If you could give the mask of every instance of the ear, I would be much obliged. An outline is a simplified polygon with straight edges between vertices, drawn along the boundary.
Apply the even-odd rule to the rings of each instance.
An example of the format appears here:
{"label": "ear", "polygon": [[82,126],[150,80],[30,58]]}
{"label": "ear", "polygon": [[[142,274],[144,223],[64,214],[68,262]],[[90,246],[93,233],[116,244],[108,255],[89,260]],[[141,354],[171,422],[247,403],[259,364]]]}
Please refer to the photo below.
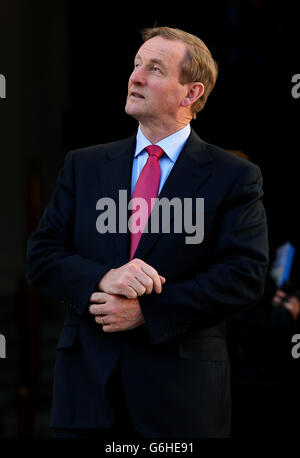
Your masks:
{"label": "ear", "polygon": [[193,82],[187,84],[187,93],[185,97],[182,101],[181,105],[185,107],[191,106],[194,103],[203,95],[204,91],[204,87],[203,83],[199,82]]}

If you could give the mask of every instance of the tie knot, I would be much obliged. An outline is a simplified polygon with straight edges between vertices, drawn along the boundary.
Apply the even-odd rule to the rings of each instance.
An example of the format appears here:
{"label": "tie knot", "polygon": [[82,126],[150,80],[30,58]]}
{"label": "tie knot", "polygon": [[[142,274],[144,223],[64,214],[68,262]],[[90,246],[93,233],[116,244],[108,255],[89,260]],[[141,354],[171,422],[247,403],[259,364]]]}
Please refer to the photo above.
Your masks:
{"label": "tie knot", "polygon": [[151,158],[152,155],[152,157],[154,156],[158,159],[162,156],[164,152],[162,148],[160,146],[156,145],[150,145],[145,148]]}

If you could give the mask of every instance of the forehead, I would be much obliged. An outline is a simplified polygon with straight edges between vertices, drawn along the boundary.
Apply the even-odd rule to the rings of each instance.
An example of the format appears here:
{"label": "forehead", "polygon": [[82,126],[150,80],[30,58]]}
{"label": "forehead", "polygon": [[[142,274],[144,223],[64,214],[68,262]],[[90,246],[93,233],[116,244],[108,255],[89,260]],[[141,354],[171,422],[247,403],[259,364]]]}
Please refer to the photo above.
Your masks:
{"label": "forehead", "polygon": [[176,65],[181,62],[185,54],[186,49],[184,43],[180,41],[170,40],[164,38],[160,36],[156,36],[146,41],[140,48],[137,53],[137,57],[141,57],[143,59],[159,59],[168,64],[172,63]]}

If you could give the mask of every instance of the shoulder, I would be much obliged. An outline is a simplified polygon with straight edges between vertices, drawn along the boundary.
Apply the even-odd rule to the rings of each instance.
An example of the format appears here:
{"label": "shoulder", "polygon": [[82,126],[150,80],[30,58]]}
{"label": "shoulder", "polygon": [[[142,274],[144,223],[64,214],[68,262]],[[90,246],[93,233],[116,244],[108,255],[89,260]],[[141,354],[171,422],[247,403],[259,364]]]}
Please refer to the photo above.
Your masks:
{"label": "shoulder", "polygon": [[203,153],[205,150],[205,155],[210,161],[210,165],[217,175],[223,176],[227,176],[228,179],[233,179],[237,178],[241,175],[251,175],[255,177],[261,177],[261,172],[259,166],[251,161],[238,156],[232,152],[214,144],[207,142],[203,140],[193,131],[193,142],[197,142]]}
{"label": "shoulder", "polygon": [[213,158],[216,166],[225,168],[226,171],[238,171],[240,172],[248,170],[259,170],[258,166],[249,160],[238,156],[232,152],[224,149],[216,145],[204,142],[207,149]]}
{"label": "shoulder", "polygon": [[99,162],[99,160],[111,157],[120,152],[120,153],[129,148],[133,148],[135,141],[136,133],[128,138],[119,140],[112,142],[106,143],[87,146],[76,149],[69,151],[67,157],[72,159],[76,162],[78,161],[91,162],[95,161]]}

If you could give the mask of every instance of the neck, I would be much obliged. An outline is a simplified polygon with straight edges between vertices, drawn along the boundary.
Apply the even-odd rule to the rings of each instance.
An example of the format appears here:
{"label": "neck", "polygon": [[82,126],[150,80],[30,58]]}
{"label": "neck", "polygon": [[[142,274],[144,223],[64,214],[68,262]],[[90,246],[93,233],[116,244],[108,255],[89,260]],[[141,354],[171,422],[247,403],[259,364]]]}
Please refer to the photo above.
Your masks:
{"label": "neck", "polygon": [[145,124],[147,123],[140,122],[140,126],[143,133],[151,142],[152,144],[156,144],[157,143],[163,139],[169,136],[185,127],[190,121],[191,120],[186,120],[183,122],[178,122],[173,125],[168,126],[160,124],[156,125],[153,123],[150,125]]}

